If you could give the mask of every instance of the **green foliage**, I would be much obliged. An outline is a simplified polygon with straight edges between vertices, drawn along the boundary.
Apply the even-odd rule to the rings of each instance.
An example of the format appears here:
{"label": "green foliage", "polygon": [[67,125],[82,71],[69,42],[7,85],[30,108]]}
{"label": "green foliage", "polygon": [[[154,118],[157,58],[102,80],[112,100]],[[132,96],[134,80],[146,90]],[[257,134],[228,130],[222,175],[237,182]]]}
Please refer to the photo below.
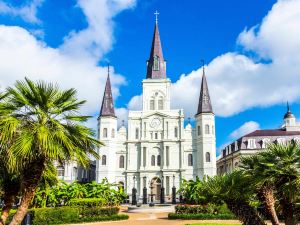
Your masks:
{"label": "green foliage", "polygon": [[231,214],[211,214],[207,213],[189,214],[185,214],[169,213],[168,215],[168,219],[177,219],[194,220],[212,220],[219,219],[226,220],[235,219],[237,218],[233,215]]}
{"label": "green foliage", "polygon": [[231,214],[230,210],[229,210],[225,204],[221,205],[217,205],[210,203],[206,205],[190,205],[184,204],[176,205],[175,209],[175,213],[180,214]]}
{"label": "green foliage", "polygon": [[85,208],[85,209],[77,207],[61,207],[57,208],[48,208],[32,209],[28,212],[31,213],[33,217],[33,225],[43,225],[60,224],[77,223],[97,221],[120,220],[124,219],[128,219],[128,215],[118,215],[117,212],[116,207],[108,208],[89,208],[91,209]]}
{"label": "green foliage", "polygon": [[34,198],[31,206],[35,208],[39,208],[48,206],[50,207],[54,207],[66,205],[73,206],[85,207],[104,206],[117,206],[124,200],[126,196],[123,190],[118,189],[117,185],[108,183],[107,179],[104,179],[101,183],[91,182],[92,183],[81,184],[77,182],[70,184],[63,182],[58,183],[58,185],[51,187],[40,187],[37,192]]}

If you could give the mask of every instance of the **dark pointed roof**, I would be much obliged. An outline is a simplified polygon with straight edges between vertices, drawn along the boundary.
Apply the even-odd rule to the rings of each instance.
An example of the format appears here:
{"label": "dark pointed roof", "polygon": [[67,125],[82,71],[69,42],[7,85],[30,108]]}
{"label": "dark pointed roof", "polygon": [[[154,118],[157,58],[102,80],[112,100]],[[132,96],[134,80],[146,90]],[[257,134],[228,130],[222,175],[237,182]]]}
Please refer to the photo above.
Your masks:
{"label": "dark pointed roof", "polygon": [[201,87],[199,100],[197,114],[206,113],[213,113],[210,97],[207,83],[204,68],[204,64],[203,67],[203,73]]}
{"label": "dark pointed roof", "polygon": [[115,114],[113,100],[111,86],[110,80],[109,69],[108,70],[108,75],[105,87],[104,96],[103,94],[103,99],[102,103],[99,117],[108,116],[116,117]]}
{"label": "dark pointed roof", "polygon": [[[166,70],[165,61],[163,57],[162,47],[161,44],[158,26],[158,24],[156,21],[154,29],[154,33],[152,43],[151,50],[149,58],[147,62],[147,79],[165,79],[166,77]],[[158,68],[155,68],[154,63],[156,57],[158,61]]]}
{"label": "dark pointed roof", "polygon": [[287,111],[285,115],[284,114],[284,119],[291,118],[295,118],[294,114],[292,113],[290,109],[289,102],[287,102]]}

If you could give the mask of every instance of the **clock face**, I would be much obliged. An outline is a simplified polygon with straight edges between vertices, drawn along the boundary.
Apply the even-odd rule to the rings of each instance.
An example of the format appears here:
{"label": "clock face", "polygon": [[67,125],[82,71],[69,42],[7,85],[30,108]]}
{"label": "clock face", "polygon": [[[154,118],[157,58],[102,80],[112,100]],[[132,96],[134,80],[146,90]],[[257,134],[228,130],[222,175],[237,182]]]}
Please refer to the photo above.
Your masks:
{"label": "clock face", "polygon": [[161,124],[161,122],[159,118],[156,118],[152,119],[152,120],[150,124],[151,127],[155,129]]}

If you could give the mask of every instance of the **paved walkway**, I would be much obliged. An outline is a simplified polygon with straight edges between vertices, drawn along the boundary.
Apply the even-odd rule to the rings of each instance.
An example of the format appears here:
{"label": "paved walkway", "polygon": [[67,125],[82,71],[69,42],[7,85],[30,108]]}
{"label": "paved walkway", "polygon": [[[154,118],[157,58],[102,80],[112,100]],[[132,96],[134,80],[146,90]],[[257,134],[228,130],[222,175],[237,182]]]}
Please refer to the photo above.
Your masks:
{"label": "paved walkway", "polygon": [[150,212],[142,212],[136,213],[138,212],[127,213],[127,209],[122,207],[121,212],[129,215],[129,219],[128,220],[118,221],[100,222],[94,223],[89,223],[89,225],[171,225],[182,225],[194,223],[210,223],[217,222],[225,224],[227,223],[236,224],[240,224],[239,221],[235,220],[226,221],[216,220],[213,221],[211,220],[168,220],[168,213],[166,212],[156,212],[158,211]]}

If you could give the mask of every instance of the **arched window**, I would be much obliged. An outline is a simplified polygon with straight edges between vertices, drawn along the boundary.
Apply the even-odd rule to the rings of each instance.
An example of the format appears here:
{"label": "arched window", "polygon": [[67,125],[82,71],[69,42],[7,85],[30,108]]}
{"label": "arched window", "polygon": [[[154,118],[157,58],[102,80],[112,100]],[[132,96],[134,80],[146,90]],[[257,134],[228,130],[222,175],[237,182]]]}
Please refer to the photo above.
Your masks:
{"label": "arched window", "polygon": [[163,110],[163,100],[161,97],[158,101],[158,110]]}
{"label": "arched window", "polygon": [[205,157],[206,155],[206,162],[211,162],[211,159],[209,151],[208,153],[207,151]]}
{"label": "arched window", "polygon": [[106,165],[106,155],[103,155],[102,158],[102,165]]}
{"label": "arched window", "polygon": [[205,126],[205,134],[209,134],[210,133],[209,129],[209,125],[207,123]]}
{"label": "arched window", "polygon": [[198,136],[201,135],[201,127],[199,126],[198,125],[197,130]]}
{"label": "arched window", "polygon": [[158,71],[159,69],[159,58],[156,54],[154,57],[154,59],[153,70]]}
{"label": "arched window", "polygon": [[103,138],[107,138],[107,128],[104,128],[103,131]]}
{"label": "arched window", "polygon": [[124,168],[124,157],[122,154],[119,158],[119,168]]}
{"label": "arched window", "polygon": [[139,130],[140,129],[136,128],[135,133],[135,139],[139,139]]}
{"label": "arched window", "polygon": [[159,154],[157,157],[157,166],[161,166],[161,156]]}
{"label": "arched window", "polygon": [[151,157],[151,166],[155,166],[155,156],[153,154]]}
{"label": "arched window", "polygon": [[193,166],[193,155],[192,154],[188,154],[188,166]]}
{"label": "arched window", "polygon": [[151,99],[150,102],[150,110],[155,110],[155,103],[154,99]]}
{"label": "arched window", "polygon": [[111,137],[114,138],[115,138],[115,129],[112,129],[111,133]]}

